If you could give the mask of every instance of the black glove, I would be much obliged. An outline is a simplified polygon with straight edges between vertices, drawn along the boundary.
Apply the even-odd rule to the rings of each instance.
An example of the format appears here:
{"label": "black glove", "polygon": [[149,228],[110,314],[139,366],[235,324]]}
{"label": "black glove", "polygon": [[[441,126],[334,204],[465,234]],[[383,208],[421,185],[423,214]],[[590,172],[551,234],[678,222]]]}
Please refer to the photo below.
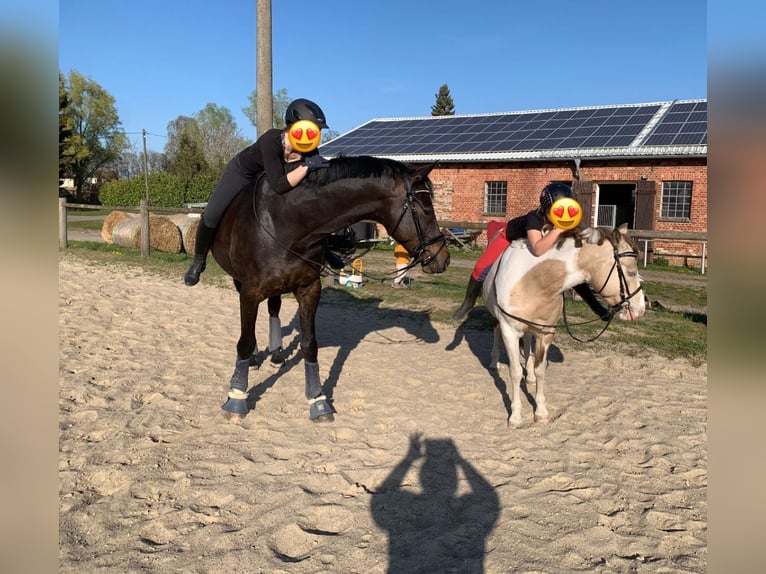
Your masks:
{"label": "black glove", "polygon": [[305,157],[304,162],[307,167],[309,171],[314,171],[320,169],[325,168],[329,166],[329,160],[328,160],[317,154],[311,156]]}

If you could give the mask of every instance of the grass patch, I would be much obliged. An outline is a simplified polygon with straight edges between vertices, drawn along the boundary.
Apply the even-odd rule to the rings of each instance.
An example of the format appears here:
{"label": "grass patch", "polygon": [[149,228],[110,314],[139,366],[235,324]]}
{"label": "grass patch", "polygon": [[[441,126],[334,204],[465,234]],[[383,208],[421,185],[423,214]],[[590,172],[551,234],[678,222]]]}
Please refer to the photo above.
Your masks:
{"label": "grass patch", "polygon": [[104,221],[101,219],[93,218],[93,219],[73,221],[68,222],[67,225],[68,228],[73,229],[94,230],[101,231]]}

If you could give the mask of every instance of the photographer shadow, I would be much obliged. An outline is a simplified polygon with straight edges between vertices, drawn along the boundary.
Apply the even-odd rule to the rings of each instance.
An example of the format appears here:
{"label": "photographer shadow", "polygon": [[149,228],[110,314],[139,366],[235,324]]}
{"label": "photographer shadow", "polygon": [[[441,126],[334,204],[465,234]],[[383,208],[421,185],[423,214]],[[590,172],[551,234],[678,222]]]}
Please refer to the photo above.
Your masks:
{"label": "photographer shadow", "polygon": [[[374,493],[371,502],[371,514],[376,523],[389,533],[389,573],[455,572],[480,574],[484,572],[485,543],[499,515],[499,499],[494,489],[469,462],[462,458],[452,439],[427,439],[423,442],[417,434],[411,436],[408,453]],[[419,473],[421,492],[417,492],[404,479],[414,462],[424,458]],[[458,471],[462,472],[463,480],[459,480]]]}

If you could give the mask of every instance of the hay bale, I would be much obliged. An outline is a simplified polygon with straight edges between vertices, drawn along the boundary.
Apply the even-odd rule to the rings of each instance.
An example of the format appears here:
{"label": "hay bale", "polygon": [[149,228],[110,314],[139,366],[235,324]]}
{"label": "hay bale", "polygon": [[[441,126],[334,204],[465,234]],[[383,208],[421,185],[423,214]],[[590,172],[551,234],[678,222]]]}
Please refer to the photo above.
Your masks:
{"label": "hay bale", "polygon": [[120,211],[112,211],[105,219],[103,223],[101,233],[102,237],[107,244],[113,244],[114,242],[112,237],[113,229],[117,223],[131,217],[138,217],[134,214],[130,214]]}
{"label": "hay bale", "polygon": [[112,241],[109,243],[124,247],[140,247],[140,231],[141,221],[139,217],[126,217],[113,225],[111,236]]}
{"label": "hay bale", "polygon": [[182,239],[180,229],[167,216],[150,216],[149,220],[150,232],[150,247],[159,251],[169,253],[180,253],[182,249]]}
{"label": "hay bale", "polygon": [[[181,234],[178,227],[166,217],[156,216],[150,216],[149,223],[150,247],[159,251],[171,253],[181,253]],[[112,230],[112,238],[115,245],[126,247],[140,247],[141,235],[141,217],[128,217],[117,223]]]}
{"label": "hay bale", "polygon": [[183,250],[189,254],[193,254],[196,241],[196,234],[200,220],[200,216],[197,214],[185,214],[181,213],[169,216],[169,218],[180,229],[182,240]]}

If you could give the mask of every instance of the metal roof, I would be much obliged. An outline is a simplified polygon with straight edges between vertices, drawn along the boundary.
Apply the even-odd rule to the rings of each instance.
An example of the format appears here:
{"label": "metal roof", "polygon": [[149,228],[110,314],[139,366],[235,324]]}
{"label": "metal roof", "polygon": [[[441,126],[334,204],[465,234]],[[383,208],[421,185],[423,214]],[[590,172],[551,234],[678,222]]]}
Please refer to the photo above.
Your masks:
{"label": "metal roof", "polygon": [[618,159],[656,157],[705,157],[707,153],[707,99],[697,99],[621,105],[566,108],[483,114],[374,119],[320,146],[320,154],[330,157],[341,155],[370,155],[410,162],[451,161],[468,162],[491,161],[518,161],[579,158],[584,159],[599,158]]}

